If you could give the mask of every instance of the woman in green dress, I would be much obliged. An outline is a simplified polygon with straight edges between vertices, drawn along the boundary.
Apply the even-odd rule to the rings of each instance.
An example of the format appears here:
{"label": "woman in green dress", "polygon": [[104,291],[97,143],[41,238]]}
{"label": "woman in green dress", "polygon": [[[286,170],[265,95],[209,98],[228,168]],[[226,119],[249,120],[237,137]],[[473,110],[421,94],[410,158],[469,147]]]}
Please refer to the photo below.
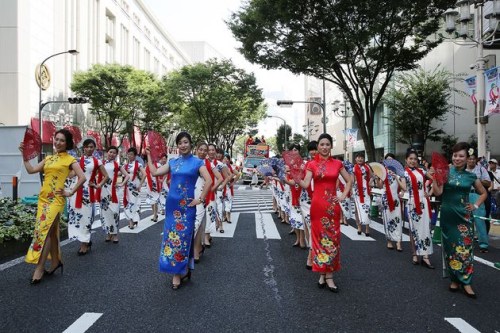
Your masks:
{"label": "woman in green dress", "polygon": [[[447,181],[444,185],[438,184],[434,178],[433,185],[433,194],[442,196],[441,215],[440,219],[441,223],[443,248],[446,265],[451,281],[449,288],[450,291],[454,292],[459,290],[461,286],[468,297],[477,298],[471,286],[473,271],[473,247],[474,227],[473,218],[474,210],[478,209],[487,197],[487,193],[476,174],[466,171],[466,163],[470,153],[470,146],[464,142],[460,142],[453,146],[452,166],[450,168]],[[475,202],[469,202],[468,197],[472,185],[479,196]]]}

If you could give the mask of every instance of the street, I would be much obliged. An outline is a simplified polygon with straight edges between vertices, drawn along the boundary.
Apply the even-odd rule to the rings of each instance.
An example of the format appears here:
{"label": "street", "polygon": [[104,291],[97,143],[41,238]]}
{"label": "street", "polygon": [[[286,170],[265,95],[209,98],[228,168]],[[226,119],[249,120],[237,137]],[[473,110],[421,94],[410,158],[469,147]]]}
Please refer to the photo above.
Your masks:
{"label": "street", "polygon": [[122,218],[119,244],[105,243],[103,233],[97,222],[94,227],[92,252],[85,256],[77,256],[78,242],[63,242],[64,276],[59,270],[52,276],[46,276],[39,285],[31,286],[29,282],[34,266],[20,262],[0,265],[0,332],[212,332],[500,332],[499,270],[487,264],[500,261],[498,242],[485,254],[477,253],[483,262],[475,262],[474,289],[478,295],[478,300],[468,299],[463,292],[453,293],[448,291],[449,280],[442,278],[440,246],[435,246],[431,260],[436,270],[412,265],[408,237],[404,238],[403,253],[387,250],[382,225],[374,221],[370,237],[358,236],[352,220],[349,227],[342,226],[341,261],[342,269],[333,277],[341,292],[337,294],[317,287],[318,275],[305,269],[307,251],[292,245],[295,237],[288,234],[290,227],[278,221],[272,210],[271,191],[240,185],[235,191],[232,224],[225,224],[225,233],[213,235],[213,245],[206,249],[190,280],[177,291],[170,289],[171,277],[158,272],[158,257],[163,221],[151,223],[151,210],[143,204],[139,228],[130,231]]}

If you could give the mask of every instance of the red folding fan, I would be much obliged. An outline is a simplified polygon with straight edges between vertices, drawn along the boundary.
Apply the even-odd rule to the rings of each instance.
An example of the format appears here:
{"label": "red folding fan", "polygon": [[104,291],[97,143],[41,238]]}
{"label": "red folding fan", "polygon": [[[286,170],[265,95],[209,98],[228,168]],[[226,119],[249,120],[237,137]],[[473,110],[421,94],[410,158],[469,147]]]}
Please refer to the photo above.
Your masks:
{"label": "red folding fan", "polygon": [[446,183],[448,177],[449,167],[449,161],[442,155],[436,152],[432,152],[432,166],[435,171],[434,176],[433,176],[436,181],[438,184],[442,184]]}
{"label": "red folding fan", "polygon": [[30,160],[38,156],[40,153],[42,143],[39,134],[32,129],[31,128],[27,128],[24,135],[23,144],[23,159],[26,161]]}

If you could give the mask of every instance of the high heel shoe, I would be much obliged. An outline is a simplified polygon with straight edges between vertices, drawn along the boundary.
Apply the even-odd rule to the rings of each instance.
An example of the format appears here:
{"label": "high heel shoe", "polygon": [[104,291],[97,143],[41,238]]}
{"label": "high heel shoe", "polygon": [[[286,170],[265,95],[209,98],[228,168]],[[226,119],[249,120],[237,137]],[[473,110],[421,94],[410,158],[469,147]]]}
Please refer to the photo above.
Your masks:
{"label": "high heel shoe", "polygon": [[370,233],[365,233],[365,236],[368,237],[370,236]]}
{"label": "high heel shoe", "polygon": [[413,254],[412,260],[412,264],[415,265],[419,265],[418,256],[414,255]]}
{"label": "high heel shoe", "polygon": [[477,299],[477,294],[475,294],[472,290],[471,288],[472,293],[469,293],[464,287],[463,290],[466,296],[473,299]]}
{"label": "high heel shoe", "polygon": [[306,264],[306,270],[312,270],[312,266]]}
{"label": "high heel shoe", "polygon": [[138,222],[134,222],[133,224],[135,228],[136,227],[138,226]]}
{"label": "high heel shoe", "polygon": [[64,266],[62,262],[60,260],[59,263],[54,269],[50,271],[44,270],[44,274],[48,275],[49,276],[54,274],[57,270],[58,269],[60,268],[61,270],[61,275],[63,275],[63,270]]}
{"label": "high heel shoe", "polygon": [[82,249],[78,250],[77,254],[80,256],[84,256],[85,255],[91,251],[92,241],[90,241],[87,243],[87,247],[86,251],[82,251],[80,250]]}
{"label": "high heel shoe", "polygon": [[[424,268],[425,267],[429,269],[435,269],[435,267],[431,264],[428,258],[424,258],[421,260],[421,264]],[[429,262],[427,262],[428,260]]]}
{"label": "high heel shoe", "polygon": [[[322,283],[318,281],[318,287],[321,289],[325,288],[326,284],[327,285],[325,281]],[[322,276],[326,276],[322,274],[321,273],[320,277]]]}
{"label": "high heel shoe", "polygon": [[129,223],[128,228],[132,230],[134,229],[134,223],[129,224],[131,223]]}
{"label": "high heel shoe", "polygon": [[44,272],[40,278],[39,279],[31,278],[30,280],[30,284],[33,285],[39,284],[42,280],[43,277],[45,273],[45,269]]}
{"label": "high heel shoe", "polygon": [[181,277],[181,280],[180,278],[181,284],[184,280],[188,279],[186,280],[190,280],[191,278],[191,270],[188,270],[188,271],[185,275]]}
{"label": "high heel shoe", "polygon": [[[331,292],[338,293],[339,291],[339,290],[338,286],[334,285],[335,286],[331,287],[327,285],[327,287]],[[325,283],[326,285],[326,280],[332,280],[333,282],[333,278],[325,278]]]}

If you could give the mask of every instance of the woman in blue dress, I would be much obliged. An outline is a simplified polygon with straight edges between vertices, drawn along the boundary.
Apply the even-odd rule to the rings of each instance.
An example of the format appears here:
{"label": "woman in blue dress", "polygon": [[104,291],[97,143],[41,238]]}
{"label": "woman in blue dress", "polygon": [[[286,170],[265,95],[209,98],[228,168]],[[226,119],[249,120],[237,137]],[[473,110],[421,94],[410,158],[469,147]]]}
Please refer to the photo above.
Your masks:
{"label": "woman in blue dress", "polygon": [[[182,281],[191,277],[191,269],[194,269],[193,240],[196,215],[196,205],[204,204],[205,199],[212,183],[211,178],[204,162],[191,154],[192,148],[192,140],[190,134],[186,132],[180,132],[175,139],[180,156],[171,160],[160,168],[156,168],[151,159],[149,146],[146,150],[148,157],[148,165],[153,176],[161,176],[171,172],[170,190],[166,202],[165,221],[163,231],[163,236],[159,260],[159,268],[161,272],[173,274],[172,289],[177,290],[181,285]],[[199,198],[194,198],[195,183],[200,175],[205,179],[205,186]]]}
{"label": "woman in blue dress", "polygon": [[[442,242],[446,265],[451,281],[449,291],[456,292],[462,286],[465,293],[468,297],[477,298],[471,286],[473,271],[473,264],[474,258],[473,251],[474,221],[473,216],[475,212],[487,197],[486,191],[475,173],[466,171],[466,163],[470,153],[470,146],[464,142],[459,142],[453,148],[452,165],[449,170],[448,177],[445,184],[438,184],[434,179],[433,184],[433,192],[436,196],[442,194],[441,215]],[[469,202],[469,194],[472,185],[479,195],[474,202]]]}

